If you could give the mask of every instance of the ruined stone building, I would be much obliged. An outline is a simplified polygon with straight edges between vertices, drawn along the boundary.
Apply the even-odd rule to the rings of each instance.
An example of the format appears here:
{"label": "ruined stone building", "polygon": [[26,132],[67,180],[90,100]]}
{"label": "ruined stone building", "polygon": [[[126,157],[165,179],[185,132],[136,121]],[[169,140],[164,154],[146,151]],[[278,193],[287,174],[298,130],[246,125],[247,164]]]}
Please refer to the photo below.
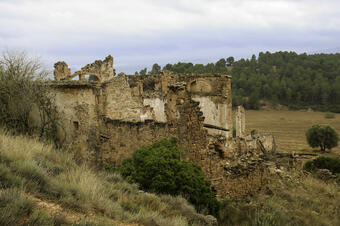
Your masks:
{"label": "ruined stone building", "polygon": [[[244,109],[238,109],[237,117],[238,137],[233,138],[232,133],[233,122],[232,117],[231,77],[226,75],[210,74],[176,74],[164,71],[160,75],[128,76],[122,73],[114,77],[113,58],[109,56],[103,61],[97,61],[72,74],[65,62],[59,62],[55,64],[55,81],[48,84],[54,89],[57,107],[63,122],[58,133],[59,142],[68,147],[81,157],[92,160],[98,164],[118,165],[124,158],[130,157],[134,150],[164,138],[177,137],[179,147],[186,151],[187,159],[200,164],[207,178],[211,180],[214,189],[219,197],[237,197],[250,194],[265,185],[268,176],[261,157],[265,152],[273,148],[273,137],[253,137],[245,135],[245,127]],[[71,80],[78,75],[79,80]],[[86,75],[90,75],[90,79],[85,79]]]}

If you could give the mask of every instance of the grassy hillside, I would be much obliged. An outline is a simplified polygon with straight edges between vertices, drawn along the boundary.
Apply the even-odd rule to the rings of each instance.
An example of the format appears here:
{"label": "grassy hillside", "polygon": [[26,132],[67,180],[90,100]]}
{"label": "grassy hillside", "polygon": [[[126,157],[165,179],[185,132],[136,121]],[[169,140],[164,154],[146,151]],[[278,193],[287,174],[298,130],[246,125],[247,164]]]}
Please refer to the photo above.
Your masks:
{"label": "grassy hillside", "polygon": [[70,224],[79,225],[205,225],[214,222],[214,218],[196,213],[195,209],[182,197],[158,196],[140,191],[137,187],[124,181],[119,175],[93,169],[85,163],[77,164],[70,153],[57,150],[36,140],[21,136],[11,137],[0,129],[0,225],[55,225]]}
{"label": "grassy hillside", "polygon": [[[307,144],[305,134],[306,130],[314,124],[330,124],[340,135],[340,114],[332,113],[335,118],[327,118],[327,113],[322,112],[302,111],[289,111],[283,110],[279,111],[273,110],[268,111],[264,110],[257,111],[255,110],[246,110],[246,127],[247,133],[254,129],[260,132],[269,132],[274,134],[278,147],[280,151],[313,151]],[[331,151],[332,154],[340,155],[340,145]]]}
{"label": "grassy hillside", "polygon": [[311,175],[297,171],[291,171],[289,172],[281,172],[278,176],[273,176],[271,184],[267,187],[265,192],[249,199],[232,201],[225,202],[224,206],[221,212],[222,214],[220,222],[221,225],[262,225],[283,226],[292,225],[300,226],[304,225],[313,226],[318,226],[323,225],[327,226],[340,225],[340,186],[332,181],[325,182],[318,179]]}
{"label": "grassy hillside", "polygon": [[[160,196],[140,191],[137,186],[126,182],[119,175],[93,169],[85,163],[78,163],[74,161],[72,154],[53,148],[34,139],[21,136],[10,136],[0,129],[0,225],[132,225],[207,225],[214,223],[214,218],[197,213],[193,207],[182,197]],[[260,193],[252,197],[248,197],[238,200],[224,200],[220,214],[219,225],[340,225],[340,186],[334,182],[319,180],[312,175],[299,171],[286,171],[278,170],[272,177],[271,183]],[[305,128],[315,123],[328,123],[332,125],[339,131],[340,117],[337,113],[333,119],[325,119],[325,113],[312,112],[266,111],[247,111],[247,130],[256,129],[262,132],[273,132],[281,150],[301,150],[309,147],[305,143],[304,135]],[[331,154],[336,155],[340,152],[336,148]],[[286,144],[293,144],[285,149]],[[287,136],[280,137],[281,133]]]}

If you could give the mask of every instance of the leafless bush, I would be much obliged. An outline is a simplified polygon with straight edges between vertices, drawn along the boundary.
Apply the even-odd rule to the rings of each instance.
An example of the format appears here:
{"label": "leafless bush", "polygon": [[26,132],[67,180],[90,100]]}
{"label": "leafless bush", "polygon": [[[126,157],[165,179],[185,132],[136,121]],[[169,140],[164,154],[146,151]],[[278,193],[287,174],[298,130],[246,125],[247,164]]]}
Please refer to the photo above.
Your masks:
{"label": "leafless bush", "polygon": [[[42,137],[55,139],[56,134],[56,130],[58,123],[58,118],[54,103],[54,98],[48,87],[45,86],[43,81],[48,76],[48,71],[43,66],[41,62],[38,58],[29,57],[25,52],[11,52],[7,51],[2,53],[0,57],[0,123],[7,128],[16,133],[22,133],[30,135],[35,133]],[[35,120],[35,123],[32,122],[32,116]],[[36,116],[32,114],[36,111]]]}

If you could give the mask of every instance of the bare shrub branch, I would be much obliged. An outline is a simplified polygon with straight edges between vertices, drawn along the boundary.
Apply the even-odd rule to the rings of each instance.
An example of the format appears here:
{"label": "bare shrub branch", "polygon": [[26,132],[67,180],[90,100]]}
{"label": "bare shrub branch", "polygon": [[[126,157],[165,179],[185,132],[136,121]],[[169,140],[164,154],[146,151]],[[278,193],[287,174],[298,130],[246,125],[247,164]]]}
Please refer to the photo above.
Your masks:
{"label": "bare shrub branch", "polygon": [[[39,134],[40,137],[45,137],[55,139],[56,137],[56,131],[59,120],[54,102],[54,97],[49,88],[43,82],[49,73],[43,66],[39,58],[34,58],[27,55],[26,52],[11,52],[7,51],[2,53],[0,60],[0,124],[18,133],[23,133],[31,135],[34,133]],[[39,122],[37,123],[32,123],[32,113],[35,108],[39,114],[34,116]]]}

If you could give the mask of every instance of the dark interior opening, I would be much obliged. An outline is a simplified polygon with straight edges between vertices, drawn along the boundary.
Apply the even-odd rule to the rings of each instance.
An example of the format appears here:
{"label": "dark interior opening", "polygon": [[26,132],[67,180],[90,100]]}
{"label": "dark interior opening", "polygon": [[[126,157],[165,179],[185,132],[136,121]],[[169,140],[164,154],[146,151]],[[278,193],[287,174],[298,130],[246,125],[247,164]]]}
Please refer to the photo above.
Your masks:
{"label": "dark interior opening", "polygon": [[73,121],[73,123],[75,130],[79,130],[79,122],[77,121]]}

